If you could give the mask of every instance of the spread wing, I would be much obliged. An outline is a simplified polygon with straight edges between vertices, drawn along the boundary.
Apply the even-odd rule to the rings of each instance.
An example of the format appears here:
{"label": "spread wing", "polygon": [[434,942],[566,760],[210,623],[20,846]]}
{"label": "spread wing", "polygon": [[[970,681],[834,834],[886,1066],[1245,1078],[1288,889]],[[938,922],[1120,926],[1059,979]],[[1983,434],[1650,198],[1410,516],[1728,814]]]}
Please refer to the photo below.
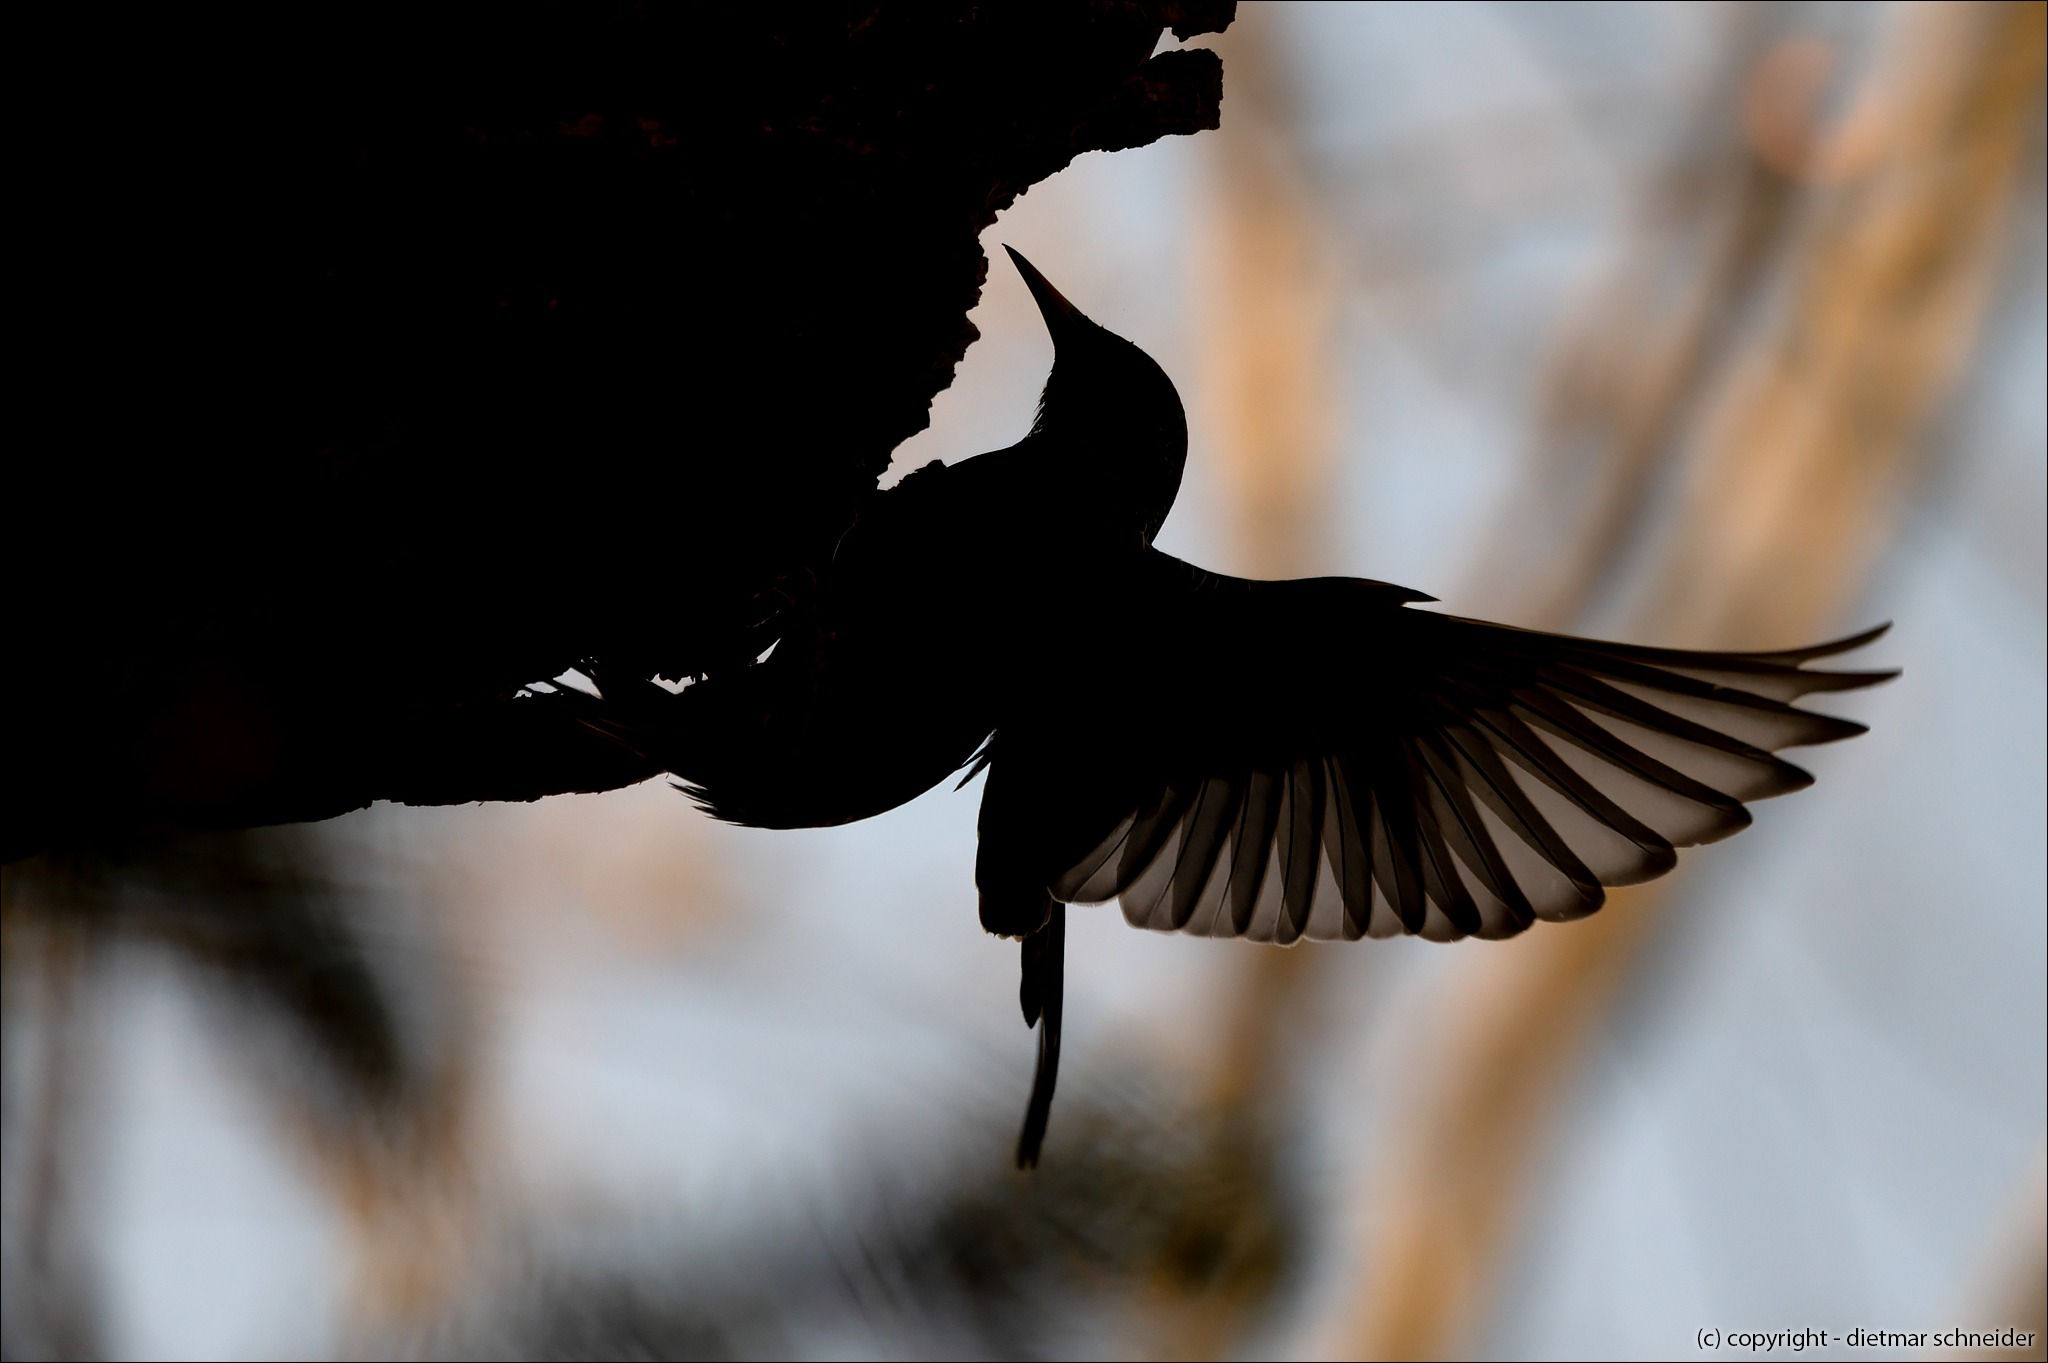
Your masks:
{"label": "spread wing", "polygon": [[[1155,744],[1157,770],[1123,782],[1115,825],[1050,880],[1052,897],[1069,902],[1119,901],[1133,926],[1279,942],[1415,934],[1434,939],[1513,936],[1538,918],[1573,919],[1600,908],[1606,886],[1643,882],[1672,868],[1679,848],[1723,839],[1751,822],[1744,803],[1806,787],[1812,777],[1774,752],[1858,735],[1865,726],[1790,705],[1805,693],[1865,688],[1897,674],[1809,669],[1806,664],[1864,646],[1885,627],[1817,646],[1770,653],[1708,653],[1637,647],[1539,633],[1391,606],[1381,584],[1341,584],[1382,593],[1353,612],[1370,644],[1294,651],[1300,666],[1325,672],[1284,693],[1269,687],[1201,734],[1184,718],[1185,744]],[[1245,609],[1266,613],[1284,591],[1337,586],[1326,582],[1241,584]],[[1207,705],[1230,706],[1233,683],[1211,682]]]}

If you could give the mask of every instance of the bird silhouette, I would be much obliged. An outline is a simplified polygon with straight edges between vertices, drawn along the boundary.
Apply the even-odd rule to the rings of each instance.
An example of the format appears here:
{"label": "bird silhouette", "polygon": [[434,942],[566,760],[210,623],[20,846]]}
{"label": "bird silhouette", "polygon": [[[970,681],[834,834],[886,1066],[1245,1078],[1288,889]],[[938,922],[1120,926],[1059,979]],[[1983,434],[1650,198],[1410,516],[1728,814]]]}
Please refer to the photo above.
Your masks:
{"label": "bird silhouette", "polygon": [[983,927],[1022,942],[1021,1006],[1041,1045],[1016,1162],[1037,1163],[1058,1071],[1066,904],[1118,901],[1132,926],[1275,943],[1403,935],[1498,938],[1598,910],[1606,887],[1647,881],[1675,865],[1675,849],[1723,839],[1751,822],[1744,803],[1805,787],[1812,777],[1773,753],[1863,733],[1864,725],[1791,706],[1802,694],[1869,687],[1895,672],[1809,670],[1804,664],[1864,646],[1884,630],[1768,654],[1694,652],[1597,642],[1407,608],[1436,598],[1383,582],[1339,577],[1259,582],[1208,572],[1153,547],[1186,465],[1187,423],[1173,383],[1141,349],[1089,320],[1013,250],[1055,344],[1055,361],[1030,431],[1018,444],[951,465],[932,462],[873,498],[815,580],[789,592],[758,660],[701,677],[675,694],[644,679],[602,677],[587,722],[666,767],[712,815],[739,824],[786,828],[847,823],[903,804],[967,766],[961,785],[985,768],[976,876]]}

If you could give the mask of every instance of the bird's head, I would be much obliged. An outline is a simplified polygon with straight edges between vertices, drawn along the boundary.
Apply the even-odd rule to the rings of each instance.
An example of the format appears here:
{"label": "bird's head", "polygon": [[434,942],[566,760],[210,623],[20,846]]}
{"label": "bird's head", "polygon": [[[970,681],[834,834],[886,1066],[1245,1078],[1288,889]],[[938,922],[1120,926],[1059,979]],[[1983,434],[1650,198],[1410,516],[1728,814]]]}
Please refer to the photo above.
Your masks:
{"label": "bird's head", "polygon": [[1103,494],[1128,509],[1147,543],[1156,535],[1176,497],[1185,465],[1187,445],[1186,417],[1174,386],[1159,365],[1135,345],[1103,328],[1078,310],[1017,251],[1004,247],[1034,296],[1055,346],[1055,362],[1039,403],[1032,434],[1075,464],[1065,475],[1100,485]]}

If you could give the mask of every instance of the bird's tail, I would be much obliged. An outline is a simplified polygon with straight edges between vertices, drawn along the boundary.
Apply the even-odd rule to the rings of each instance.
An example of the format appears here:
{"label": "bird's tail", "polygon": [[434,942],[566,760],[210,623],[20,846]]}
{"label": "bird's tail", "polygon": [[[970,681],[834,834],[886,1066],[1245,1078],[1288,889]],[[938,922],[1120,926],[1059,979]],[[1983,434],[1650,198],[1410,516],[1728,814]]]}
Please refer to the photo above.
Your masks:
{"label": "bird's tail", "polygon": [[1023,939],[1020,1002],[1027,1024],[1039,1027],[1039,1051],[1026,1115],[1017,1145],[1016,1160],[1019,1169],[1036,1168],[1047,1127],[1057,1078],[1061,1040],[1065,922],[1065,905],[1047,898],[1048,909],[1043,927]]}

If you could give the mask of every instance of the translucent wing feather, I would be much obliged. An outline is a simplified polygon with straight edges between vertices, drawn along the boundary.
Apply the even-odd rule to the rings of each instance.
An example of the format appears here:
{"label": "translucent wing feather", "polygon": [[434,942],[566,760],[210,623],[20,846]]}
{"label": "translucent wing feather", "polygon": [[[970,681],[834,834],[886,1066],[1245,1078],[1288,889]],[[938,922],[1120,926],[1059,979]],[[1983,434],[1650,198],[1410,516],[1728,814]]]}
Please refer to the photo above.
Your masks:
{"label": "translucent wing feather", "polygon": [[[1280,942],[1411,934],[1437,939],[1512,936],[1539,919],[1575,919],[1601,907],[1605,886],[1635,883],[1669,871],[1679,848],[1722,839],[1750,823],[1745,803],[1805,787],[1812,778],[1774,752],[1861,734],[1864,726],[1788,704],[1808,692],[1859,689],[1895,674],[1808,669],[1805,664],[1872,642],[1881,629],[1814,647],[1770,653],[1700,653],[1595,642],[1398,609],[1382,596],[1336,626],[1378,636],[1307,659],[1305,668],[1358,667],[1355,679],[1317,677],[1290,707],[1283,682],[1234,694],[1230,677],[1207,679],[1201,705],[1225,711],[1235,702],[1252,713],[1219,716],[1210,727],[1224,739],[1190,734],[1187,749],[1222,754],[1214,761],[1168,759],[1138,783],[1144,793],[1091,850],[1052,881],[1054,897],[1092,903],[1117,898],[1135,927]],[[1283,616],[1288,583],[1255,584]],[[1353,693],[1356,713],[1301,713],[1343,707]]]}

